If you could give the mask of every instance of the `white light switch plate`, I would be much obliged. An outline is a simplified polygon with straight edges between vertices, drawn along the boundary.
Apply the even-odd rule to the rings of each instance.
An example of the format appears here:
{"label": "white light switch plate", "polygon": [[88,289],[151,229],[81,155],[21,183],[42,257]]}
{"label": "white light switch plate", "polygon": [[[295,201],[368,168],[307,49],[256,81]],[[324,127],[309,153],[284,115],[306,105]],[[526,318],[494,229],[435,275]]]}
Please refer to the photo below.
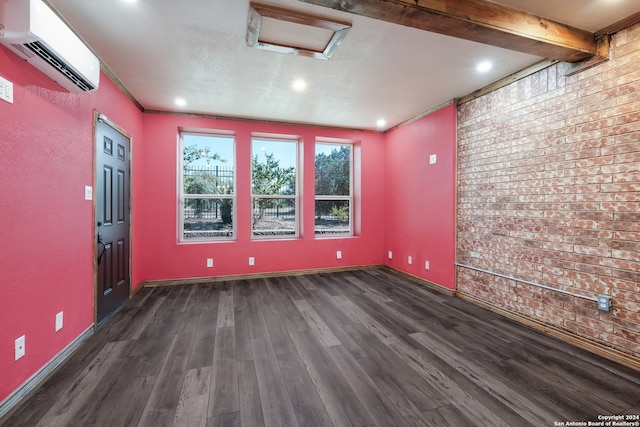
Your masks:
{"label": "white light switch plate", "polygon": [[93,190],[91,186],[85,186],[84,192],[84,196],[85,200],[92,200],[92,196]]}
{"label": "white light switch plate", "polygon": [[0,78],[0,99],[2,99],[7,102],[12,103],[13,103],[13,83],[1,77]]}
{"label": "white light switch plate", "polygon": [[56,314],[55,323],[55,330],[56,332],[63,328],[63,312],[60,312]]}

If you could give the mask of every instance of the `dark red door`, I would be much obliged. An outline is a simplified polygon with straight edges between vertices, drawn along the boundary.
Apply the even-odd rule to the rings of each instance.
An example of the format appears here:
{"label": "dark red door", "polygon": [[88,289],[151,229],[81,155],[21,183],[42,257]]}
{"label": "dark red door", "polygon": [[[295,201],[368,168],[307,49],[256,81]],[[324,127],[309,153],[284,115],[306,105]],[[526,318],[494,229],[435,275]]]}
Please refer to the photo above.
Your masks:
{"label": "dark red door", "polygon": [[129,255],[130,213],[129,206],[130,178],[130,139],[111,126],[105,119],[101,118],[96,123],[96,214],[97,298],[97,323],[101,323],[125,301],[129,298],[130,288],[130,259]]}

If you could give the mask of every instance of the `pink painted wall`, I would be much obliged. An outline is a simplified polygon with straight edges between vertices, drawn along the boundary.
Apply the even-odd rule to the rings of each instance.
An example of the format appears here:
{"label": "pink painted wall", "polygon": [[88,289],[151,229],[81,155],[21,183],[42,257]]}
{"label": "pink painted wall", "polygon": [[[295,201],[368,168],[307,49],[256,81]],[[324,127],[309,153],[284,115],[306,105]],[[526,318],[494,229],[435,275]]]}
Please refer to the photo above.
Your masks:
{"label": "pink painted wall", "polygon": [[[381,250],[384,234],[384,135],[368,132],[326,130],[314,128],[150,114],[144,116],[145,142],[142,157],[135,161],[145,171],[141,184],[143,189],[137,200],[141,214],[133,221],[141,230],[141,267],[143,279],[149,281],[211,276],[232,275],[345,266],[380,264],[384,261]],[[236,174],[237,240],[232,242],[177,244],[177,177],[178,158],[177,135],[180,127],[232,131],[236,138]],[[297,239],[252,241],[250,231],[251,218],[250,181],[251,134],[257,132],[299,136],[303,143],[302,236]],[[315,239],[314,230],[314,144],[317,137],[326,137],[360,141],[361,159],[361,192],[359,196],[360,210],[360,231],[356,237]],[[206,258],[214,258],[214,268],[206,268]],[[248,266],[249,256],[255,257],[255,266]],[[343,259],[337,261],[335,253],[342,250]]]}
{"label": "pink painted wall", "polygon": [[[391,250],[394,258],[385,260],[389,266],[450,289],[455,289],[454,273],[455,251],[455,183],[456,105],[450,105],[415,122],[387,133],[385,156],[386,162],[385,198],[386,202],[384,256]],[[432,154],[436,154],[436,164],[430,165],[429,159]],[[427,259],[431,265],[429,270],[424,269]],[[412,264],[408,263],[408,256],[412,256]]]}
{"label": "pink painted wall", "polygon": [[[83,199],[85,185],[93,185],[93,113],[95,108],[132,134],[133,163],[132,168],[132,287],[147,281],[387,263],[386,251],[394,250],[391,266],[452,289],[453,285],[453,229],[455,107],[448,107],[417,122],[386,135],[369,132],[327,130],[301,126],[265,124],[141,113],[104,74],[96,94],[70,94],[0,45],[0,74],[14,83],[15,104],[0,102],[0,146],[4,153],[0,161],[0,402],[94,323],[93,272],[94,243],[93,203]],[[236,241],[200,244],[177,244],[177,135],[179,127],[234,131],[236,138],[238,233]],[[302,235],[299,239],[251,241],[250,230],[250,140],[252,132],[298,135],[303,142]],[[314,143],[317,137],[357,140],[361,185],[355,204],[360,216],[355,237],[316,239],[314,233]],[[26,357],[13,361],[13,341],[26,334]],[[54,333],[55,314],[64,310],[64,329]],[[438,154],[438,164],[428,167],[428,154]],[[206,268],[206,258],[215,258],[214,269]],[[431,270],[424,272],[424,259],[431,260]],[[412,267],[405,264],[408,254],[415,258]],[[247,257],[254,256],[257,264],[250,268]],[[336,260],[336,250],[342,251],[343,259]]]}
{"label": "pink painted wall", "polygon": [[[0,75],[14,83],[14,104],[0,101],[0,235],[0,402],[90,326],[94,320],[93,297],[93,203],[84,199],[84,185],[93,185],[93,110],[97,109],[133,134],[134,152],[139,151],[136,139],[142,139],[142,114],[103,74],[99,92],[91,94],[71,94],[5,48],[0,45]],[[14,362],[14,339],[26,335],[26,356]],[[64,310],[64,328],[58,332],[54,331],[56,313]],[[134,269],[134,283],[140,282],[138,271]],[[138,197],[139,191],[134,187],[134,199]],[[134,215],[138,204],[134,201]]]}

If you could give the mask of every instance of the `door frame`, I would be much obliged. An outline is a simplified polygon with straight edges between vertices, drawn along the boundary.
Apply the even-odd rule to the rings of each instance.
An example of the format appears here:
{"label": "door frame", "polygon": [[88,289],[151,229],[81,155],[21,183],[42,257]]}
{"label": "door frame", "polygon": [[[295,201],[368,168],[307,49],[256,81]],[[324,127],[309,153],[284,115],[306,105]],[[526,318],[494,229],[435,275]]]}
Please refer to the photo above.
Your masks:
{"label": "door frame", "polygon": [[[132,162],[133,138],[130,133],[96,109],[94,109],[93,132],[93,169],[92,226],[93,248],[92,252],[93,256],[93,319],[94,331],[98,326],[98,276],[97,249],[98,243],[96,229],[97,217],[96,213],[97,205],[97,175],[98,171],[97,158],[97,128],[99,121],[121,134],[129,140],[129,154],[128,158],[129,168],[129,180],[128,184],[129,190],[129,243],[128,241],[129,249],[128,269],[129,279],[129,298],[133,295],[132,270],[132,188],[133,167]],[[111,316],[107,316],[103,321],[107,320]]]}

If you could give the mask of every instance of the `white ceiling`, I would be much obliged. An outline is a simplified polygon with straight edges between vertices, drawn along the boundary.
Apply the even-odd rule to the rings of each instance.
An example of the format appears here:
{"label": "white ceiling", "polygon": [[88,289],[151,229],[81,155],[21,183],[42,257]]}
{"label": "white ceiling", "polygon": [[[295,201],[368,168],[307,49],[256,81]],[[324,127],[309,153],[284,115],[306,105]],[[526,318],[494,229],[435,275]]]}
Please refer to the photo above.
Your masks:
{"label": "white ceiling", "polygon": [[[91,47],[145,110],[178,112],[360,129],[376,129],[376,120],[386,118],[388,128],[399,124],[451,99],[466,95],[492,82],[537,62],[543,58],[388,23],[316,6],[294,0],[260,0],[261,3],[350,22],[353,27],[330,60],[288,55],[246,47],[246,35],[249,0],[139,0],[134,4],[119,0],[48,0]],[[640,11],[640,0],[501,0],[496,2],[590,31],[596,31]],[[482,60],[491,60],[495,65],[489,73],[478,74],[474,67]],[[301,93],[291,90],[292,82],[300,77],[308,82],[307,90]],[[187,103],[185,107],[176,107],[176,97],[184,98]]]}

